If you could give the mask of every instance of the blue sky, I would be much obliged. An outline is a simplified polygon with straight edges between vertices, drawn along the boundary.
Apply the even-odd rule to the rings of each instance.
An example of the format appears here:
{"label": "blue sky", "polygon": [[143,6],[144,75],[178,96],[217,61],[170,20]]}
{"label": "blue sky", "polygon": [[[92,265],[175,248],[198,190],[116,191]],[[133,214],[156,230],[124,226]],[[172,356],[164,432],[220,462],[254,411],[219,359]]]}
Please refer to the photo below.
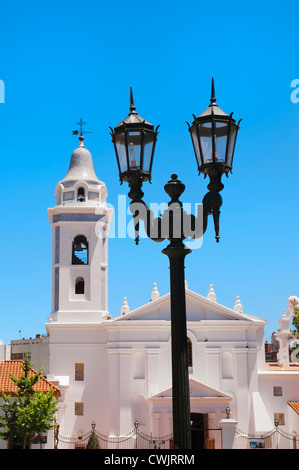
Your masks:
{"label": "blue sky", "polygon": [[[12,340],[45,332],[44,325],[51,312],[51,232],[46,209],[55,205],[54,194],[56,183],[65,176],[73,149],[77,146],[77,138],[71,134],[81,116],[88,123],[85,144],[92,154],[97,175],[107,186],[109,203],[117,208],[118,196],[127,193],[127,187],[119,185],[117,167],[108,127],[117,125],[128,113],[130,85],[133,89],[137,112],[148,121],[160,126],[151,183],[144,186],[146,202],[168,202],[163,187],[174,171],[187,186],[181,200],[192,204],[200,203],[206,191],[207,180],[198,175],[190,138],[185,121],[192,122],[192,114],[199,115],[209,104],[211,76],[215,81],[217,103],[228,114],[233,111],[236,119],[242,118],[235,154],[233,175],[224,181],[219,244],[215,243],[212,219],[200,247],[186,257],[186,277],[190,289],[206,296],[212,282],[219,303],[233,308],[238,294],[246,312],[267,320],[266,339],[278,328],[278,321],[290,295],[298,295],[298,129],[299,103],[291,102],[291,82],[299,77],[297,52],[299,6],[293,2],[246,2],[160,1],[54,1],[7,2],[1,6],[0,31],[0,79],[5,83],[5,103],[0,103],[1,177],[1,266],[0,339],[8,343]],[[157,244],[144,238],[137,248],[131,238],[109,240],[109,312],[118,316],[124,295],[132,309],[148,301],[155,281],[162,296],[169,291],[168,259],[160,253],[167,243]]]}

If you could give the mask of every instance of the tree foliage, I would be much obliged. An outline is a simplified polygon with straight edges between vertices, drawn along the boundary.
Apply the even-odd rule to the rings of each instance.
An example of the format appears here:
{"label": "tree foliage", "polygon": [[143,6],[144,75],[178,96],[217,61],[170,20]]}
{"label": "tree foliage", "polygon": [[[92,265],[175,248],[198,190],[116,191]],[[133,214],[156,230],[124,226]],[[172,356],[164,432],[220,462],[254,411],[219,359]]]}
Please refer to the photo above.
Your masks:
{"label": "tree foliage", "polygon": [[100,449],[100,446],[98,438],[95,432],[93,431],[92,431],[87,444],[86,447],[86,449]]}
{"label": "tree foliage", "polygon": [[[0,436],[4,439],[10,439],[21,444],[25,449],[30,437],[47,431],[55,427],[55,412],[57,411],[54,390],[47,392],[41,392],[34,390],[34,386],[41,377],[43,369],[34,374],[29,374],[33,364],[29,361],[26,355],[25,362],[21,364],[23,372],[20,377],[16,377],[10,374],[11,379],[18,389],[16,398],[14,398],[7,394],[2,393],[3,403],[0,407],[4,411],[0,418]],[[5,412],[5,406],[9,410]]]}
{"label": "tree foliage", "polygon": [[33,365],[33,363],[28,360],[27,354],[24,363],[19,363],[24,372],[20,377],[16,377],[11,374],[9,374],[12,381],[18,388],[18,397],[27,396],[34,396],[35,392],[33,387],[39,380],[43,372],[43,368],[35,374],[30,374],[30,371]]}
{"label": "tree foliage", "polygon": [[299,307],[295,307],[295,306],[293,307],[295,315],[293,319],[292,324],[294,328],[293,333],[297,334],[299,337]]}
{"label": "tree foliage", "polygon": [[[11,400],[10,396],[6,394],[2,393],[3,400],[3,404],[0,404],[0,408],[4,412],[0,416],[0,437],[5,440],[12,439],[12,440],[16,438],[15,430],[13,424],[16,420],[16,414],[18,402],[17,399]],[[7,405],[9,411],[5,414],[4,410]]]}

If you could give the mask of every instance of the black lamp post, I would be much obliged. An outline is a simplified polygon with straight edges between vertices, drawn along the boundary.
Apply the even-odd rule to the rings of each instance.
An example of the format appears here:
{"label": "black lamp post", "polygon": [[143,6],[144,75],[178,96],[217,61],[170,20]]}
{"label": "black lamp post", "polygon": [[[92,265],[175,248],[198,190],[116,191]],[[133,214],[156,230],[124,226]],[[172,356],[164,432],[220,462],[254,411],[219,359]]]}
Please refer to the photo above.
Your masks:
{"label": "black lamp post", "polygon": [[142,189],[143,182],[150,180],[158,129],[137,114],[133,99],[132,88],[130,92],[130,114],[113,129],[110,127],[118,165],[120,181],[129,183],[130,190],[128,195],[131,200],[130,207],[134,220],[136,245],[139,241],[139,221],[143,220],[147,234],[153,241],[160,242],[168,238],[170,244],[161,251],[168,256],[170,268],[171,318],[173,418],[174,447],[178,449],[191,449],[190,402],[188,368],[184,262],[186,255],[192,252],[183,243],[186,238],[200,238],[207,228],[207,215],[213,214],[217,243],[219,239],[219,216],[222,199],[219,193],[224,187],[221,181],[222,174],[231,171],[234,149],[238,126],[233,119],[218,108],[215,102],[214,84],[212,79],[212,93],[210,107],[196,119],[195,115],[192,127],[188,124],[191,135],[199,171],[210,177],[209,191],[203,199],[202,216],[187,215],[183,209],[179,199],[185,189],[185,185],[178,179],[176,174],[171,175],[171,180],[163,187],[171,199],[165,212],[159,217],[155,217],[144,201]]}

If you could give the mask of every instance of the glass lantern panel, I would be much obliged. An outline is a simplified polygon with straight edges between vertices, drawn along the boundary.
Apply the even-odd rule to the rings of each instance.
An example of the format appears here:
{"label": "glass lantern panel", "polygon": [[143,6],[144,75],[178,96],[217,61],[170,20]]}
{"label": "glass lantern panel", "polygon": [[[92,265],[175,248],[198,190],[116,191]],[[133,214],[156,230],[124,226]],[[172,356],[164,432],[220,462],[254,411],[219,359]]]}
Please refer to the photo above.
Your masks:
{"label": "glass lantern panel", "polygon": [[122,173],[128,170],[127,163],[126,147],[125,142],[125,135],[123,134],[117,134],[119,135],[115,135],[115,141],[117,153],[118,162],[120,167],[120,172]]}
{"label": "glass lantern panel", "polygon": [[212,150],[213,150],[212,143],[212,126],[211,122],[207,122],[202,124],[198,126],[198,130],[200,138],[202,152],[203,154],[204,163],[209,163],[213,161]]}
{"label": "glass lantern panel", "polygon": [[190,130],[192,140],[194,148],[196,158],[199,168],[202,164],[201,156],[198,138],[197,134],[197,130],[196,126],[192,126]]}
{"label": "glass lantern panel", "polygon": [[215,153],[215,162],[225,162],[226,153],[226,149],[228,130],[228,123],[226,122],[215,122],[215,135],[216,139],[215,140],[216,144]]}
{"label": "glass lantern panel", "polygon": [[149,132],[144,132],[144,138],[143,143],[144,147],[143,156],[143,170],[147,172],[150,172],[151,159],[152,155],[153,146],[155,138],[154,134],[153,134]]}
{"label": "glass lantern panel", "polygon": [[227,162],[231,167],[232,165],[232,164],[234,149],[237,132],[237,131],[236,127],[232,124],[231,126],[229,138],[227,156]]}
{"label": "glass lantern panel", "polygon": [[129,161],[130,169],[133,170],[140,170],[141,145],[141,132],[137,131],[130,131],[127,136],[128,148]]}

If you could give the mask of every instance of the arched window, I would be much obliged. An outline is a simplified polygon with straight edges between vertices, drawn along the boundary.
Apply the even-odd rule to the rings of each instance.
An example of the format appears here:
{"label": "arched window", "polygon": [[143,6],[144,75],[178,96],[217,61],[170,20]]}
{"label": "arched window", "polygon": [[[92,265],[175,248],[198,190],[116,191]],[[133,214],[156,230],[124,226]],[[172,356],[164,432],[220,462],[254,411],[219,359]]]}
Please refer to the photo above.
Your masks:
{"label": "arched window", "polygon": [[84,265],[88,264],[88,243],[86,237],[82,235],[79,235],[74,238],[72,250],[72,264],[75,265],[80,264],[84,264]]}
{"label": "arched window", "polygon": [[192,344],[190,339],[188,337],[187,340],[187,355],[188,367],[192,367],[193,366],[192,355]]}
{"label": "arched window", "polygon": [[83,277],[80,276],[76,278],[75,285],[75,294],[84,294],[84,292],[85,282]]}
{"label": "arched window", "polygon": [[84,188],[80,187],[78,190],[77,195],[77,202],[85,202],[85,192]]}

